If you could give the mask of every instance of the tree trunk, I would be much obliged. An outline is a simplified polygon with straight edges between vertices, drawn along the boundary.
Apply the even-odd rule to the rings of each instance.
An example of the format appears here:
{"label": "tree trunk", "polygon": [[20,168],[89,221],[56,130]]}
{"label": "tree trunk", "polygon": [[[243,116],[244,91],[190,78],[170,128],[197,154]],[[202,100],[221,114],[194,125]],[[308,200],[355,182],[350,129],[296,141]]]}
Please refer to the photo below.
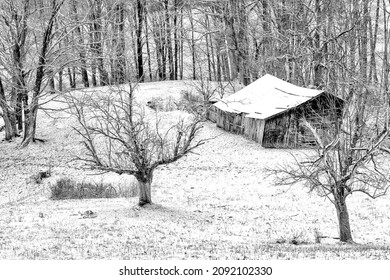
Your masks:
{"label": "tree trunk", "polygon": [[96,61],[93,57],[91,60],[91,79],[93,87],[96,87],[97,85],[97,81],[96,74],[97,72]]}
{"label": "tree trunk", "polygon": [[221,69],[222,69],[221,63],[220,54],[218,54],[218,50],[217,49],[216,64],[216,80],[218,81],[222,81]]}
{"label": "tree trunk", "polygon": [[174,72],[173,53],[171,35],[171,25],[169,9],[169,0],[165,0],[164,2],[165,10],[165,24],[166,28],[165,29],[166,45],[168,58],[169,74],[169,78],[170,80],[174,80]]}
{"label": "tree trunk", "polygon": [[73,84],[72,88],[76,88],[77,87],[76,72],[76,68],[74,65],[72,68],[72,72],[71,72]]}
{"label": "tree trunk", "polygon": [[216,64],[214,48],[212,40],[212,38],[210,35],[210,48],[211,52],[212,66],[213,76],[215,82],[217,79],[216,68]]}
{"label": "tree trunk", "polygon": [[[389,92],[389,71],[388,52],[388,44],[389,46],[388,37],[388,30],[386,27],[384,30],[383,38],[383,42],[385,42],[383,48],[384,48],[383,55],[383,62],[382,73],[381,73],[383,81],[383,89],[388,96]],[[384,2],[383,5],[383,26],[387,26],[387,12],[385,8],[384,8],[386,4]],[[390,106],[390,100],[388,100],[389,104]]]}
{"label": "tree trunk", "polygon": [[190,46],[192,59],[192,79],[195,80],[196,80],[196,57],[195,44],[194,25],[194,21],[192,15],[192,13],[190,13],[190,19],[189,17],[191,28],[191,42]]}
{"label": "tree trunk", "polygon": [[151,53],[149,43],[149,32],[148,23],[147,12],[146,8],[144,12],[145,30],[145,37],[147,52],[148,65],[149,79],[151,81],[153,81],[153,74],[151,66]]}
{"label": "tree trunk", "polygon": [[15,111],[17,127],[19,131],[23,130],[23,115],[22,96],[22,90],[18,85],[16,89],[12,89],[12,96],[15,96],[16,98],[16,103],[14,103],[14,111]]}
{"label": "tree trunk", "polygon": [[105,86],[109,84],[109,77],[107,72],[104,66],[104,60],[102,56],[98,58],[98,68],[100,80],[100,86]]}
{"label": "tree trunk", "polygon": [[49,79],[49,84],[50,94],[55,94],[55,82],[54,78],[53,73],[52,71],[49,71],[49,75],[51,76]]}
{"label": "tree trunk", "polygon": [[[89,86],[89,80],[86,63],[86,52],[83,46],[84,46],[84,41],[82,31],[80,26],[77,26],[76,30],[78,37],[78,42],[81,48],[79,53],[81,68],[82,79],[84,86],[84,87],[88,88]],[[77,2],[74,0],[72,2],[72,8],[73,16],[74,20],[78,23],[79,22],[78,15],[77,6]]]}
{"label": "tree trunk", "polygon": [[15,112],[11,110],[8,108],[3,85],[1,78],[0,79],[0,108],[2,109],[3,113],[3,117],[5,128],[5,140],[11,140],[15,137],[18,136],[17,125]]}
{"label": "tree trunk", "polygon": [[165,51],[166,46],[165,48],[166,41],[164,37],[163,38],[164,30],[164,21],[155,15],[151,13],[150,20],[151,18],[152,28],[155,43],[157,66],[157,71],[159,80],[165,80],[166,76],[166,69],[165,62],[166,64]]}
{"label": "tree trunk", "polygon": [[[350,62],[349,71],[352,71],[351,75],[354,75],[354,71],[356,70],[355,60],[356,54],[356,44],[357,34],[355,29],[352,29],[349,33],[349,58]],[[357,20],[359,16],[359,9],[360,5],[358,4],[356,0],[354,0],[352,4],[352,9],[351,13],[352,13],[351,23],[349,24],[353,25]]]}
{"label": "tree trunk", "polygon": [[139,187],[139,201],[138,205],[142,207],[143,206],[147,204],[151,204],[152,203],[151,196],[151,185],[153,177],[152,173],[148,174],[150,175],[145,175],[141,177],[137,176],[138,183]]}
{"label": "tree trunk", "polygon": [[343,242],[352,242],[353,240],[350,227],[349,216],[345,197],[339,197],[337,198],[336,199],[335,204],[337,215],[339,226],[339,233],[340,241]]}
{"label": "tree trunk", "polygon": [[370,43],[371,49],[370,67],[369,74],[369,82],[378,82],[377,70],[376,61],[376,52],[375,54],[376,48],[377,38],[379,23],[379,18],[380,4],[379,0],[377,0],[376,6],[377,5],[376,9],[375,22],[374,27],[372,27],[372,24],[370,20],[369,24],[370,22],[370,29],[371,45]]}
{"label": "tree trunk", "polygon": [[70,69],[68,66],[67,70],[68,72],[69,84],[71,88],[76,88],[76,86],[74,76],[72,73],[71,67]]}
{"label": "tree trunk", "polygon": [[[142,82],[144,81],[140,81],[139,76],[138,50],[138,20],[136,14],[137,16],[137,7],[133,7],[132,11],[131,11],[133,15],[133,20],[131,20],[129,16],[128,18],[128,22],[131,32],[129,32],[130,38],[129,45],[131,45],[132,51],[131,51],[133,58],[133,65],[130,67],[135,70],[134,77],[139,81],[137,82]],[[141,52],[141,57],[142,55],[142,50]]]}
{"label": "tree trunk", "polygon": [[177,80],[178,78],[178,74],[179,46],[180,46],[179,42],[178,33],[178,8],[180,4],[181,6],[181,1],[179,0],[175,0],[174,3],[174,10],[173,21],[173,25],[174,31],[173,29],[174,43],[174,80]]}
{"label": "tree trunk", "polygon": [[143,23],[145,19],[144,15],[144,5],[143,0],[137,0],[136,7],[137,14],[136,29],[136,42],[137,48],[136,46],[137,66],[137,77],[139,82],[144,82],[144,78],[143,57],[143,50],[142,33]]}
{"label": "tree trunk", "polygon": [[[102,0],[89,1],[92,11],[90,16],[91,24],[91,47],[94,55],[93,62],[93,66],[96,68],[92,71],[96,78],[96,74],[94,71],[98,70],[100,82],[100,86],[105,86],[109,84],[109,77],[104,65],[103,39],[102,28]],[[93,83],[98,81],[93,81]],[[94,76],[91,78],[94,79]]]}
{"label": "tree trunk", "polygon": [[362,81],[365,85],[367,83],[367,79],[368,59],[368,27],[369,15],[368,0],[364,0],[363,3],[363,20],[362,20],[359,32],[359,56],[360,72]]}
{"label": "tree trunk", "polygon": [[[210,50],[210,46],[211,36],[209,41],[209,35],[206,34],[205,38],[206,42],[206,55],[207,59],[208,73],[208,77],[209,81],[212,81],[211,59]],[[207,31],[210,30],[209,21],[207,14],[205,16],[205,26]]]}
{"label": "tree trunk", "polygon": [[[261,53],[261,58],[263,59],[267,57],[269,57],[273,55],[272,53],[275,49],[272,47],[271,30],[272,23],[271,18],[272,11],[269,2],[269,0],[262,0],[261,2],[262,12],[261,16],[262,26],[264,34],[260,40],[258,46],[259,50],[257,51]],[[264,63],[261,67],[261,69],[257,69],[258,74],[259,73],[264,72],[268,73],[270,69],[270,63]],[[256,65],[261,65],[260,61],[256,59]]]}
{"label": "tree trunk", "polygon": [[314,36],[314,47],[313,45],[314,51],[313,59],[314,71],[314,86],[319,87],[323,86],[323,74],[322,57],[321,42],[320,29],[322,25],[322,15],[321,4],[322,6],[321,0],[316,0],[315,2],[316,22],[316,26]]}
{"label": "tree trunk", "polygon": [[340,241],[345,242],[350,242],[353,240],[352,237],[349,220],[349,215],[348,213],[346,203],[339,205],[336,206],[337,215],[339,224],[339,227]]}
{"label": "tree trunk", "polygon": [[30,107],[31,108],[27,116],[26,115],[25,125],[25,129],[22,142],[20,146],[25,147],[31,143],[31,142],[35,142],[36,128],[37,118],[38,108],[38,104],[35,103],[37,102],[36,98],[33,99],[34,104],[31,104]]}
{"label": "tree trunk", "polygon": [[246,86],[250,84],[250,74],[249,67],[250,63],[249,58],[248,32],[247,12],[244,4],[240,2],[236,2],[235,5],[238,28],[235,40],[235,45],[238,51],[238,63],[239,67],[238,67],[240,74],[242,83]]}
{"label": "tree trunk", "polygon": [[63,90],[63,68],[61,68],[58,73],[58,89],[61,93]]}
{"label": "tree trunk", "polygon": [[183,37],[184,39],[184,35],[183,14],[183,5],[181,6],[180,15],[180,37],[181,37],[179,46],[180,50],[179,56],[180,56],[180,76],[180,80],[183,80],[184,64],[184,42]]}
{"label": "tree trunk", "polygon": [[[97,86],[97,73],[96,54],[97,53],[96,51],[95,36],[97,36],[93,33],[95,33],[93,26],[91,23],[89,33],[90,42],[90,46],[92,57],[90,58],[91,70],[91,78],[92,86],[95,87]],[[91,21],[93,22],[94,18],[92,15]]]}
{"label": "tree trunk", "polygon": [[125,44],[124,22],[125,12],[125,8],[124,3],[118,3],[115,8],[114,29],[114,33],[113,45],[115,48],[115,59],[113,65],[114,76],[113,79],[115,84],[123,84],[126,80],[126,67]]}
{"label": "tree trunk", "polygon": [[18,136],[16,124],[16,119],[11,117],[11,119],[7,113],[3,112],[3,117],[5,128],[5,140],[9,141],[13,139],[14,137]]}

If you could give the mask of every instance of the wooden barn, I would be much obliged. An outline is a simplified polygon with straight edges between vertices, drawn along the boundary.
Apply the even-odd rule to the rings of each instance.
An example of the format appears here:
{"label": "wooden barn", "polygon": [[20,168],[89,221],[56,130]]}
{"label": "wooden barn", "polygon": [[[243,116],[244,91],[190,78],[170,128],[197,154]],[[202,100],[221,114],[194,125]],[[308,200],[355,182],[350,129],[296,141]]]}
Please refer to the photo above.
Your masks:
{"label": "wooden barn", "polygon": [[340,118],[344,102],[343,100],[333,95],[323,91],[299,87],[267,74],[251,84],[234,94],[215,103],[213,109],[213,116],[217,126],[233,133],[242,134],[266,147],[277,147],[292,148],[312,146],[316,144],[314,137],[307,125],[306,122],[310,124],[316,130],[318,134],[330,134],[338,128]]}

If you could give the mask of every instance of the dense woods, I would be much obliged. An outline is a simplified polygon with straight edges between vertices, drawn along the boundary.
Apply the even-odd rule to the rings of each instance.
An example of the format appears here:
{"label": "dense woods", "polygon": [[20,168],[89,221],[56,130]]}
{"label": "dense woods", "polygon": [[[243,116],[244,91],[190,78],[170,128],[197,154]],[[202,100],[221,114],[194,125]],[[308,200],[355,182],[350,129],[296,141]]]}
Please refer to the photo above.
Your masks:
{"label": "dense woods", "polygon": [[[2,44],[1,49],[2,81],[5,92],[30,90],[29,82],[33,76],[32,68],[38,69],[37,50],[41,44],[47,44],[47,55],[52,57],[45,62],[45,79],[52,89],[61,90],[67,87],[84,87],[120,83],[127,79],[142,81],[172,80],[187,78],[205,78],[211,80],[231,80],[238,79],[245,85],[267,72],[297,85],[321,87],[346,95],[351,84],[362,83],[367,85],[380,83],[387,88],[388,48],[388,1],[351,0],[345,1],[303,0],[216,1],[210,0],[136,0],[130,1],[96,0],[83,1],[71,0],[19,0],[15,1],[1,1],[1,12]],[[21,93],[17,93],[17,104],[22,103]],[[52,25],[45,31],[47,24]],[[44,41],[45,32],[48,40]]]}

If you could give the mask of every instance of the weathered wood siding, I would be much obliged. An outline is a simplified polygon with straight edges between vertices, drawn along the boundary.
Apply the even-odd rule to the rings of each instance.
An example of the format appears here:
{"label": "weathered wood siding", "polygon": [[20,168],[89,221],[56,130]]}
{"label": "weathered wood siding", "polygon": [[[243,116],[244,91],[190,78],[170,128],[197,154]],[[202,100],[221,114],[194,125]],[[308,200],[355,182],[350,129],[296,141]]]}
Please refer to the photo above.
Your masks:
{"label": "weathered wood siding", "polygon": [[216,121],[217,127],[219,127],[227,131],[237,134],[243,134],[244,130],[243,121],[244,117],[243,113],[239,114],[223,111],[217,108],[217,117]]}
{"label": "weathered wood siding", "polygon": [[264,131],[265,120],[261,119],[257,119],[246,117],[244,119],[244,135],[248,138],[252,140],[261,144],[262,144],[263,137]]}
{"label": "weathered wood siding", "polygon": [[283,113],[270,118],[265,121],[264,135],[262,143],[264,147],[282,147],[287,148],[308,147],[312,147],[316,146],[316,142],[315,138],[309,129],[304,124],[303,119],[307,120],[316,130],[317,132],[325,142],[332,140],[338,128],[342,110],[343,104],[341,100],[333,98],[328,95],[322,94],[316,98]]}
{"label": "weathered wood siding", "polygon": [[278,117],[267,120],[265,122],[264,134],[262,143],[264,147],[283,147],[294,148],[298,147],[300,142],[299,137],[300,133],[299,126],[299,122],[295,112],[289,112]]}
{"label": "weathered wood siding", "polygon": [[217,111],[218,109],[214,106],[212,104],[207,112],[207,119],[215,123],[217,122]]}

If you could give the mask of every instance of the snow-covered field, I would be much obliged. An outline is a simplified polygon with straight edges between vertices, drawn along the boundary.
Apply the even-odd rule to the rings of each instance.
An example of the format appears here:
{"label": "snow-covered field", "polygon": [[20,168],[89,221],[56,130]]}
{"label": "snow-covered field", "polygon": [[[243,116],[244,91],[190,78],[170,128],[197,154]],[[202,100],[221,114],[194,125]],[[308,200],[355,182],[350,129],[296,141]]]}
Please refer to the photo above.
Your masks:
{"label": "snow-covered field", "polygon": [[[49,140],[43,144],[34,144],[24,149],[16,149],[18,140],[12,143],[0,142],[0,259],[220,259],[293,259],[300,258],[343,259],[390,259],[390,200],[389,195],[374,201],[362,195],[354,195],[348,199],[353,236],[358,245],[343,245],[332,239],[322,239],[321,244],[315,243],[315,230],[327,236],[337,237],[336,213],[330,202],[297,186],[282,187],[273,185],[273,178],[265,176],[264,168],[291,160],[290,150],[265,149],[241,136],[230,134],[219,129],[212,123],[206,123],[199,138],[213,138],[192,154],[170,165],[160,167],[155,173],[152,194],[154,204],[141,209],[135,206],[138,198],[124,198],[54,201],[50,200],[50,184],[63,177],[70,177],[78,181],[87,180],[104,181],[122,188],[133,184],[134,180],[129,176],[112,174],[92,175],[80,169],[80,163],[72,161],[74,154],[80,152],[82,148],[77,137],[71,127],[72,122],[64,112],[50,112],[57,118],[50,118],[41,111],[37,137]],[[143,104],[154,96],[180,98],[180,91],[189,86],[181,81],[141,84],[136,98]],[[52,176],[38,185],[29,177],[51,165]],[[92,210],[98,217],[83,220],[77,213]],[[177,118],[179,111],[164,113],[165,118]],[[47,107],[58,108],[64,105],[52,101]]]}

